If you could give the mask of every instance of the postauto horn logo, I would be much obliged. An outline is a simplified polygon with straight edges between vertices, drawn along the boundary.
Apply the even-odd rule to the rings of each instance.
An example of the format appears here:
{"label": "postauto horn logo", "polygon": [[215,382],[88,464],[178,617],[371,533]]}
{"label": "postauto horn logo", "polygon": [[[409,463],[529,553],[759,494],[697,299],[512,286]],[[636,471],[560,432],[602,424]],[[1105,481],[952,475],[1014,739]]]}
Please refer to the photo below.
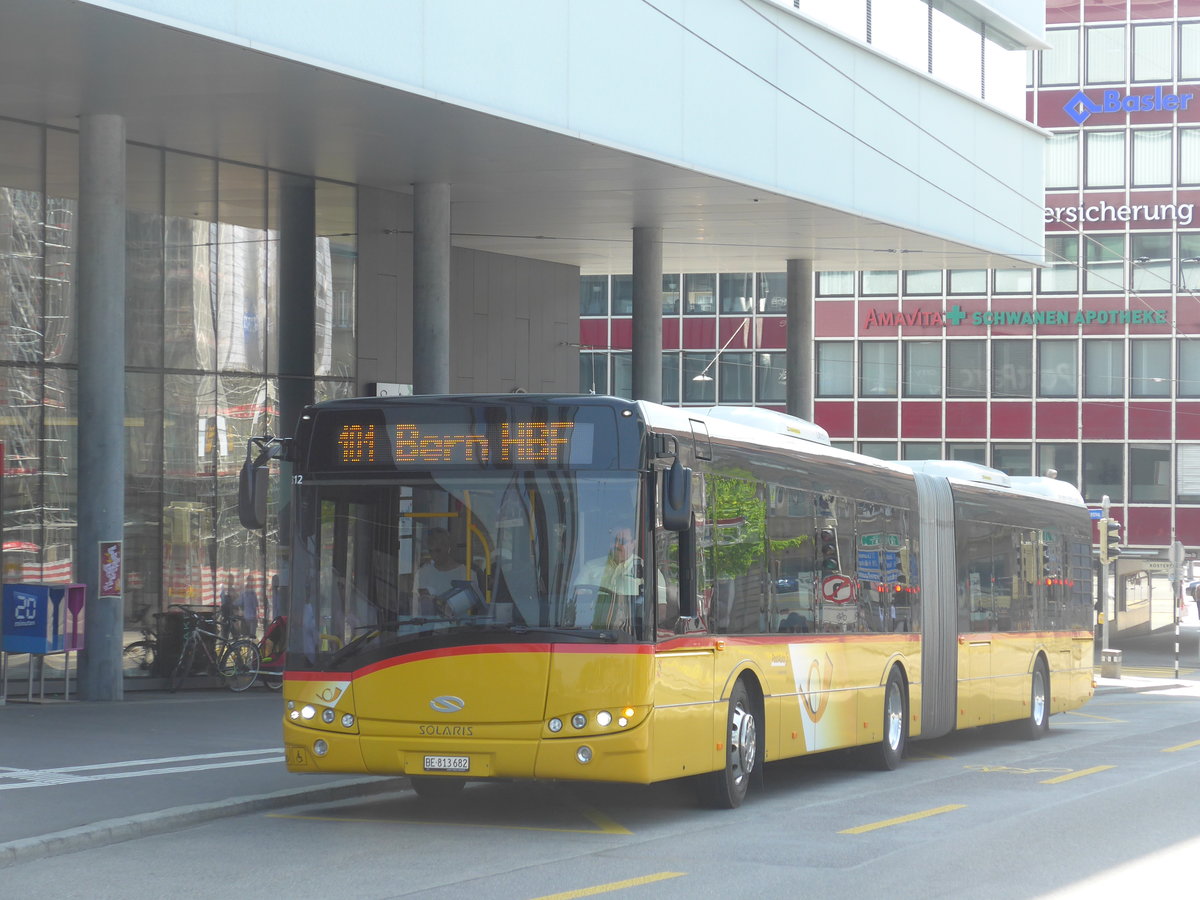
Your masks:
{"label": "postauto horn logo", "polygon": [[1064,105],[1064,110],[1077,124],[1082,125],[1092,114],[1099,113],[1163,111],[1185,110],[1196,95],[1189,93],[1174,94],[1165,92],[1161,84],[1149,92],[1125,94],[1119,90],[1111,89],[1102,91],[1100,102],[1095,101],[1081,90]]}

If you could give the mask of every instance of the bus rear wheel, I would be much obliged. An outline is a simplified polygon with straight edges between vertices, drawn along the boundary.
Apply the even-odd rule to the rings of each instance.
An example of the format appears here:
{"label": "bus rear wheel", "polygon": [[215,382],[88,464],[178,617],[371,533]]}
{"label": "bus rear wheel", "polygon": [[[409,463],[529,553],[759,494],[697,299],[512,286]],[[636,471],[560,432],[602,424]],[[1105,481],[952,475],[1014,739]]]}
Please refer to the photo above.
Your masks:
{"label": "bus rear wheel", "polygon": [[698,786],[701,802],[707,807],[729,809],[739,807],[745,798],[757,760],[758,748],[756,708],[743,681],[739,680],[732,691],[728,703],[725,757],[725,766],[718,771],[699,776]]}
{"label": "bus rear wheel", "polygon": [[894,770],[899,764],[905,750],[907,739],[907,700],[903,677],[895,666],[890,673],[885,688],[883,708],[883,732],[881,740],[873,749],[872,762],[877,769],[884,770]]}
{"label": "bus rear wheel", "polygon": [[1035,663],[1031,679],[1030,704],[1029,714],[1023,723],[1024,736],[1031,740],[1041,739],[1048,731],[1049,721],[1049,678],[1044,660],[1040,656]]}

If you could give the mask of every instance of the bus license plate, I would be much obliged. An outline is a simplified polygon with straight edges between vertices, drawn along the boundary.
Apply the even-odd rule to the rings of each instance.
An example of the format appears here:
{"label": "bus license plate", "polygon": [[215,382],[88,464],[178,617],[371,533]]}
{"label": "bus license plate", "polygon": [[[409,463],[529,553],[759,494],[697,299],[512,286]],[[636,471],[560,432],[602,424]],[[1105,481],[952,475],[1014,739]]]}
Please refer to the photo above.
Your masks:
{"label": "bus license plate", "polygon": [[424,767],[426,771],[452,771],[465,772],[469,770],[469,756],[425,756]]}

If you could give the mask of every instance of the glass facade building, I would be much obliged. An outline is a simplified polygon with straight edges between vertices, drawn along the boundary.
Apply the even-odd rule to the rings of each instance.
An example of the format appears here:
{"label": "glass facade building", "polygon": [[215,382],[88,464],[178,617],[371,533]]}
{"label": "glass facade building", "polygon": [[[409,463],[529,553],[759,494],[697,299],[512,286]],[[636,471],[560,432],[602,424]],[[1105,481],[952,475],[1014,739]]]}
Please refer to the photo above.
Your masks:
{"label": "glass facade building", "polygon": [[[1002,270],[924,269],[915,264],[862,271],[819,271],[814,278],[813,416],[838,445],[885,459],[951,458],[987,464],[1016,475],[1048,473],[1078,485],[1091,505],[1108,495],[1129,546],[1158,550],[1179,539],[1189,548],[1200,547],[1200,139],[1200,0],[1047,3],[1048,49],[1028,56],[1026,118],[1046,130],[1045,264]],[[786,280],[782,272],[713,272],[664,276],[664,402],[684,405],[749,404],[785,408]],[[629,277],[595,275],[581,279],[581,388],[629,395]]]}
{"label": "glass facade building", "polygon": [[[312,302],[314,313],[313,393],[318,399],[353,394],[356,278],[355,189],[344,184],[316,181],[316,289],[313,298],[279,297],[280,173],[131,143],[127,148],[125,383],[111,386],[126,393],[125,629],[154,625],[153,615],[173,604],[212,603],[226,584],[239,593],[248,580],[265,600],[278,565],[277,526],[255,534],[239,526],[236,510],[237,476],[249,436],[278,432],[279,323],[291,304]],[[76,564],[77,420],[78,343],[75,288],[78,140],[77,133],[0,119],[0,343],[0,387],[3,449],[4,581],[70,583],[81,579]]]}

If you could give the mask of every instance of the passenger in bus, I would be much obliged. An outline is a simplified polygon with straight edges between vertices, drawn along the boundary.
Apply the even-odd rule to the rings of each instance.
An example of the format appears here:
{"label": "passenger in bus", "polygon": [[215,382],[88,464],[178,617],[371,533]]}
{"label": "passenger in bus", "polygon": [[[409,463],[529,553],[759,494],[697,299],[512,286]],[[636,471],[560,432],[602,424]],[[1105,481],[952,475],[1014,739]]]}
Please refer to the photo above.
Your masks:
{"label": "passenger in bus", "polygon": [[[619,528],[613,534],[612,543],[607,553],[584,564],[577,579],[573,600],[575,607],[574,625],[584,627],[620,630],[629,630],[633,621],[642,617],[644,601],[644,563],[636,553],[636,539],[631,529]],[[655,571],[659,598],[667,595],[666,581],[661,572]]]}
{"label": "passenger in bus", "polygon": [[428,558],[417,570],[415,580],[418,603],[417,615],[432,616],[440,613],[439,606],[441,601],[455,591],[454,581],[467,581],[468,577],[465,565],[453,557],[453,540],[449,532],[441,528],[432,528],[425,533],[424,548]]}
{"label": "passenger in bus", "polygon": [[808,620],[798,612],[792,611],[787,614],[780,623],[779,633],[807,633],[810,631]]}

